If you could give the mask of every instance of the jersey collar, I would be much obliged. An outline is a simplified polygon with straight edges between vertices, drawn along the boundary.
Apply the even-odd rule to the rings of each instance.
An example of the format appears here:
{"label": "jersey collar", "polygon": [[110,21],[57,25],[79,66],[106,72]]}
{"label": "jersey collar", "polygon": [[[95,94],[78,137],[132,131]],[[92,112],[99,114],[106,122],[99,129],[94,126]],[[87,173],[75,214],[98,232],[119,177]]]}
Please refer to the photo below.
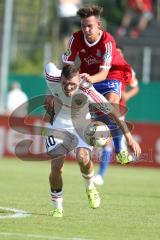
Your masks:
{"label": "jersey collar", "polygon": [[84,35],[84,38],[85,42],[87,45],[87,46],[91,47],[97,44],[100,40],[103,32],[102,31],[101,29],[99,37],[95,42],[91,43],[89,43],[85,37]]}

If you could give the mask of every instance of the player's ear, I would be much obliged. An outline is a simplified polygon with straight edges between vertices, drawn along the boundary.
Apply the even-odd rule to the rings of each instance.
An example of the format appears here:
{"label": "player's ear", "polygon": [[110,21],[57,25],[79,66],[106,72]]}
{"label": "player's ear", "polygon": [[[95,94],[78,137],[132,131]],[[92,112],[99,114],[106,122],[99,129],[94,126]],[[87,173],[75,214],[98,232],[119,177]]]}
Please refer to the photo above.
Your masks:
{"label": "player's ear", "polygon": [[102,26],[102,22],[99,18],[98,23],[98,27],[100,30]]}
{"label": "player's ear", "polygon": [[102,22],[100,18],[96,19],[99,20],[97,22],[98,28],[101,28],[102,26]]}

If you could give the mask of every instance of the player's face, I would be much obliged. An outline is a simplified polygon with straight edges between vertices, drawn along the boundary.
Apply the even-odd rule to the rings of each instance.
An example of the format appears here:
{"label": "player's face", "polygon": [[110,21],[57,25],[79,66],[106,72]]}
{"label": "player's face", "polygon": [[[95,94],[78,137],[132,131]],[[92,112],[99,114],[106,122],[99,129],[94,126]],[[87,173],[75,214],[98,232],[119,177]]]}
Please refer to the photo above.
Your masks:
{"label": "player's face", "polygon": [[69,79],[66,79],[62,74],[61,80],[62,88],[65,95],[69,97],[73,96],[76,91],[78,90],[80,83],[80,78],[78,73],[77,75],[76,75],[73,77]]}
{"label": "player's face", "polygon": [[90,16],[90,17],[82,19],[81,22],[81,28],[84,34],[84,35],[88,42],[94,42],[98,39],[100,32],[101,27],[101,23],[100,19],[94,16]]}

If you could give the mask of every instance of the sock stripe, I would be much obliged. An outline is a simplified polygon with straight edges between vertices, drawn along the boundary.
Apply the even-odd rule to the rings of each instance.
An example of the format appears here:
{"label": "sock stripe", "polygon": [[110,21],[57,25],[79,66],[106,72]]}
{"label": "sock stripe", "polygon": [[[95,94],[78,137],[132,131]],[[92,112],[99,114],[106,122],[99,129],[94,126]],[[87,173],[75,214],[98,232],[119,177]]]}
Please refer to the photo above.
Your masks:
{"label": "sock stripe", "polygon": [[82,175],[85,179],[89,179],[93,177],[94,176],[94,172],[93,170],[90,174],[86,174],[82,173]]}

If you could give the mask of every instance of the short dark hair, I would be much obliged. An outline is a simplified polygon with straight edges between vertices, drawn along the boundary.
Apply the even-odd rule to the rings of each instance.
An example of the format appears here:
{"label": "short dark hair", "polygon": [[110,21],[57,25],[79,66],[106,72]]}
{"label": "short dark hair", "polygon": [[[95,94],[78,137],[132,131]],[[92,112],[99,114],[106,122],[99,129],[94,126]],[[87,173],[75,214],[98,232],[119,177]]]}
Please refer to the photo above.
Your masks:
{"label": "short dark hair", "polygon": [[90,5],[92,6],[88,6],[81,8],[77,11],[77,15],[81,18],[83,18],[81,19],[89,17],[91,16],[100,17],[100,16],[103,11],[103,7],[101,7],[97,5]]}
{"label": "short dark hair", "polygon": [[67,79],[69,79],[75,76],[79,73],[79,69],[73,64],[66,64],[62,69],[61,77],[62,75]]}

